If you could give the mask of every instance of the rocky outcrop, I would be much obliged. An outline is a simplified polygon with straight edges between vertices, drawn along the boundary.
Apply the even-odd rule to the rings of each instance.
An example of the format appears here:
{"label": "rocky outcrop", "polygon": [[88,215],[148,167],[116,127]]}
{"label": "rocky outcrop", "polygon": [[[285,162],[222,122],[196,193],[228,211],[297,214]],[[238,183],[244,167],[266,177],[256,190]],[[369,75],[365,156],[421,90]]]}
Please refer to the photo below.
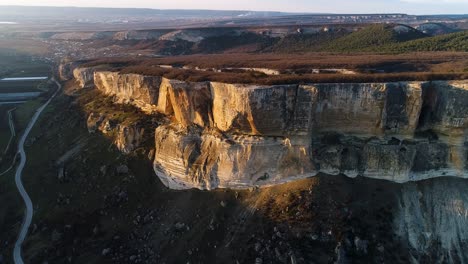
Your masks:
{"label": "rocky outcrop", "polygon": [[190,132],[170,126],[161,126],[156,131],[156,156],[154,167],[157,174],[168,186],[175,189],[194,188],[208,189],[219,188],[245,188],[253,186],[267,186],[302,178],[314,176],[321,172],[333,175],[344,174],[350,177],[362,176],[399,182],[417,181],[442,176],[450,176],[468,178],[466,163],[461,167],[459,163],[461,159],[466,158],[467,146],[454,146],[444,143],[427,139],[407,140],[351,137],[340,134],[326,134],[310,138],[306,136],[284,137],[243,136],[229,135],[206,131],[199,133]]}
{"label": "rocky outcrop", "polygon": [[[189,123],[180,118],[174,118],[174,124],[160,127],[156,131],[156,152],[154,166],[157,175],[169,186],[176,189],[193,188],[207,189],[220,188],[244,188],[252,186],[265,186],[315,175],[321,172],[329,174],[344,174],[350,177],[362,176],[399,182],[415,181],[442,176],[468,178],[466,126],[468,114],[466,106],[468,91],[466,81],[447,82],[411,82],[364,84],[326,84],[263,86],[210,83],[213,125],[191,123],[198,125],[198,129],[187,129]],[[171,87],[160,91],[166,98],[160,108],[166,114],[173,114],[176,108],[190,110],[189,101],[170,97]]]}
{"label": "rocky outcrop", "polygon": [[192,125],[197,125],[203,127],[210,127],[212,118],[211,111],[211,94],[208,82],[198,83],[191,83],[175,80],[171,80],[164,78],[164,79],[161,85],[161,105],[159,108],[164,114],[173,114],[177,122],[178,123],[186,127]]}
{"label": "rocky outcrop", "polygon": [[298,88],[296,85],[273,86],[266,87],[250,85],[241,85],[217,83],[212,83],[211,87],[213,98],[213,120],[216,128],[224,132],[233,132],[252,135],[265,135],[278,136],[287,134],[294,115],[296,95]]}
{"label": "rocky outcrop", "polygon": [[427,181],[415,183],[409,183],[402,185],[401,192],[398,199],[396,211],[393,222],[395,231],[402,241],[407,241],[414,262],[426,262],[425,259],[432,259],[428,262],[439,263],[468,263],[468,258],[466,248],[468,244],[468,229],[466,228],[468,224],[468,195],[466,191],[468,184],[467,180],[445,178],[441,178],[434,181]]}
{"label": "rocky outcrop", "polygon": [[307,147],[307,138],[283,138],[251,136],[224,135],[215,131],[188,131],[182,128],[169,125],[156,128],[156,150],[154,166],[156,173],[165,184],[173,189],[198,188],[204,189],[225,188],[246,188],[257,185],[270,185],[315,175],[315,167],[309,157],[309,151]]}
{"label": "rocky outcrop", "polygon": [[[468,81],[403,82],[387,83],[286,85],[262,86],[208,82],[194,83],[140,75],[98,71],[94,74],[96,87],[106,95],[114,96],[117,103],[130,103],[149,112],[158,112],[171,117],[170,123],[157,128],[155,132],[155,148],[154,169],[156,173],[167,186],[177,189],[194,188],[206,189],[221,188],[245,188],[253,186],[266,186],[312,176],[322,172],[328,174],[343,174],[351,177],[362,176],[399,182],[417,181],[442,176],[468,178],[468,142],[466,130],[468,126]],[[117,144],[128,145],[133,139],[128,134],[139,135],[138,130],[127,129],[120,134],[127,134]],[[126,152],[131,148],[119,147]]]}
{"label": "rocky outcrop", "polygon": [[105,119],[105,115],[96,113],[92,113],[88,116],[87,120],[87,124],[88,132],[90,133],[94,133],[99,130],[101,130],[100,127],[103,122]]}
{"label": "rocky outcrop", "polygon": [[441,136],[456,137],[461,137],[465,134],[468,127],[468,81],[454,81],[452,82],[444,82],[426,83],[423,90],[423,109],[419,118],[421,129],[431,129]]}
{"label": "rocky outcrop", "polygon": [[129,122],[119,123],[115,120],[103,114],[94,113],[90,113],[87,120],[87,127],[89,133],[94,133],[100,131],[102,134],[109,135],[113,142],[116,147],[122,152],[128,154],[141,146],[146,135],[144,126],[138,121],[134,122]]}
{"label": "rocky outcrop", "polygon": [[73,72],[76,67],[78,64],[75,62],[63,62],[65,63],[61,63],[58,67],[59,78],[63,81],[72,79],[74,77],[74,73]]}
{"label": "rocky outcrop", "polygon": [[96,69],[93,67],[78,67],[80,68],[75,68],[73,71],[73,75],[75,79],[78,83],[81,89],[82,88],[88,87],[94,84],[94,73]]}
{"label": "rocky outcrop", "polygon": [[97,89],[101,91],[106,95],[111,96],[115,96],[117,102],[122,103],[128,103],[132,104],[146,112],[150,113],[155,111],[159,95],[159,87],[161,83],[161,77],[147,76],[132,74],[121,74],[117,72],[99,71],[94,73],[94,82]]}
{"label": "rocky outcrop", "polygon": [[333,131],[343,133],[366,135],[372,135],[395,134],[400,135],[413,134],[418,122],[419,113],[421,109],[422,99],[421,95],[422,91],[421,87],[422,83],[383,83],[379,84],[321,84],[316,86],[318,93],[317,100],[317,105],[314,112],[315,121],[314,130],[321,132],[326,132]]}
{"label": "rocky outcrop", "polygon": [[143,141],[145,130],[139,123],[133,123],[135,124],[123,125],[119,125],[117,128],[117,134],[115,140],[115,144],[119,150],[126,154],[130,153],[139,147],[140,147]]}

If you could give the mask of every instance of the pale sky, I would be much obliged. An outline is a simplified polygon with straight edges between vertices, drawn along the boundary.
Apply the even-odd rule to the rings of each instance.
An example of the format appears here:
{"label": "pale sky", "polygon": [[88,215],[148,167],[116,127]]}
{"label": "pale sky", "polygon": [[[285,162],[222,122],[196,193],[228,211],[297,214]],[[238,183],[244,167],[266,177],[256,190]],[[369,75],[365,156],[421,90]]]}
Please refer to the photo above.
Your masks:
{"label": "pale sky", "polygon": [[268,11],[299,12],[353,13],[393,13],[398,12],[412,14],[468,14],[468,0],[226,0],[117,0],[81,0],[77,1],[65,0],[0,0],[0,5],[69,6],[96,7],[123,7],[144,8],[167,9],[201,9],[224,10],[245,10]]}

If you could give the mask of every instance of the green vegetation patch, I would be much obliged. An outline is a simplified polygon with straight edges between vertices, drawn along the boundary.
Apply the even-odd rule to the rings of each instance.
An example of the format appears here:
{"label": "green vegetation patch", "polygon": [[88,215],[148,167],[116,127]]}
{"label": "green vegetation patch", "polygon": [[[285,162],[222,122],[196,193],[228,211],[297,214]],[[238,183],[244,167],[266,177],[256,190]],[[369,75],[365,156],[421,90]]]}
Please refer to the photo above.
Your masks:
{"label": "green vegetation patch", "polygon": [[338,38],[345,36],[349,34],[345,31],[332,31],[330,32],[320,32],[313,34],[303,34],[289,35],[285,37],[280,39],[272,46],[265,49],[264,51],[273,52],[289,53],[300,52],[312,52],[317,51],[322,49],[332,41]]}
{"label": "green vegetation patch", "polygon": [[[427,35],[413,28],[401,25],[388,24],[375,24],[377,25],[372,25],[356,32],[333,41],[329,45],[323,49],[324,51],[339,52],[352,52],[373,51],[378,47],[422,38],[427,37]],[[396,30],[397,27],[403,30]]]}
{"label": "green vegetation patch", "polygon": [[50,65],[44,62],[25,55],[10,54],[0,53],[0,78],[13,77],[24,77],[49,76],[50,72]]}
{"label": "green vegetation patch", "polygon": [[[0,93],[16,93],[33,92],[37,92],[42,90],[46,90],[47,84],[43,81],[0,81]],[[43,89],[38,89],[41,88]]]}
{"label": "green vegetation patch", "polygon": [[435,51],[455,51],[468,52],[468,31],[459,32],[427,38],[419,39],[415,40],[397,44],[392,44],[382,47],[381,51],[402,53],[405,52],[412,52]]}

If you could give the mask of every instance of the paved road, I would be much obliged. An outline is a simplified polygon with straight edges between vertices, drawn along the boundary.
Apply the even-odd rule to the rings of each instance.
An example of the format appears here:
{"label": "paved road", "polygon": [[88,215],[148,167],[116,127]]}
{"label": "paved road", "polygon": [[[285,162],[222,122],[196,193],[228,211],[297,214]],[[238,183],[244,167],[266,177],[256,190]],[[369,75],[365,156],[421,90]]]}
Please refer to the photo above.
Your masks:
{"label": "paved road", "polygon": [[24,149],[24,144],[28,136],[34,125],[43,111],[57,94],[61,90],[62,86],[52,77],[52,81],[56,83],[58,88],[55,93],[49,98],[47,102],[37,109],[36,112],[30,121],[21,138],[18,144],[18,152],[20,155],[20,163],[17,169],[15,176],[15,182],[19,192],[23,199],[25,203],[26,207],[25,217],[17,240],[15,244],[14,249],[13,256],[15,264],[24,264],[21,254],[22,245],[26,237],[27,233],[32,221],[33,213],[33,207],[32,202],[30,198],[25,189],[21,180],[22,172],[24,168],[26,161],[26,155]]}

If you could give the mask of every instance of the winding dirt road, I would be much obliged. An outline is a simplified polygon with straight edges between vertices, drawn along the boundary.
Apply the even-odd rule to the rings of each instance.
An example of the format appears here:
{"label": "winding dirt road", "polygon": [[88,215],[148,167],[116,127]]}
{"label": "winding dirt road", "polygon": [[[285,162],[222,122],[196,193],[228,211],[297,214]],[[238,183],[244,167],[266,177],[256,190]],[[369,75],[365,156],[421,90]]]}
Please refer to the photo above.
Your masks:
{"label": "winding dirt road", "polygon": [[17,240],[15,243],[13,254],[14,262],[16,264],[24,264],[21,253],[22,245],[26,237],[27,233],[32,221],[33,213],[33,207],[32,202],[30,198],[25,189],[21,180],[22,172],[24,168],[26,161],[26,155],[24,149],[24,144],[30,132],[44,109],[48,106],[51,101],[58,93],[62,88],[61,84],[53,78],[51,80],[56,83],[57,89],[55,93],[40,107],[36,111],[36,112],[30,121],[21,138],[18,144],[18,152],[20,156],[20,163],[17,169],[15,176],[15,181],[17,188],[25,203],[26,207],[25,217]]}

